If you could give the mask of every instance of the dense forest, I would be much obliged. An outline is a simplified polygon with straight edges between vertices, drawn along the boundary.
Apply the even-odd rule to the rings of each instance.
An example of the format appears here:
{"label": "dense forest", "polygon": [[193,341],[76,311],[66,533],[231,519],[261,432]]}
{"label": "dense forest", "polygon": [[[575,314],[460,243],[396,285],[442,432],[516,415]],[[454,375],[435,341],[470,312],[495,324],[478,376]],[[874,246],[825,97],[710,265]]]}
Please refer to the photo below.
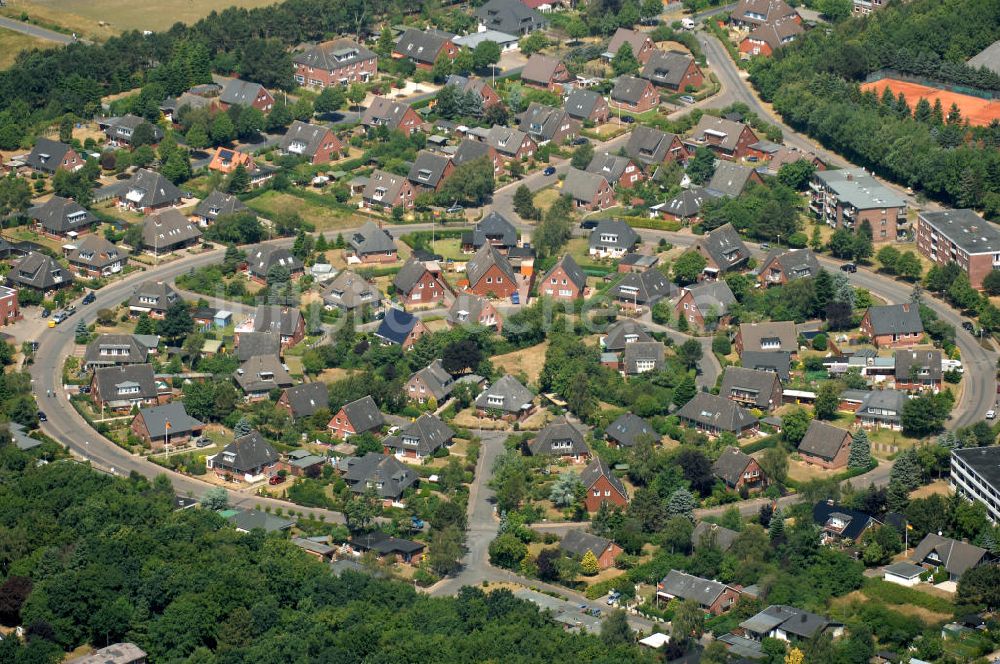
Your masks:
{"label": "dense forest", "polygon": [[848,20],[832,28],[811,30],[804,39],[770,59],[757,58],[751,67],[751,79],[765,100],[769,101],[790,125],[815,137],[831,149],[885,177],[914,188],[951,205],[978,207],[992,217],[1000,216],[1000,122],[986,127],[970,127],[954,109],[935,107],[912,100],[884,98],[861,93],[858,86],[871,73],[887,68],[948,83],[1000,92],[1000,76],[985,69],[972,69],[963,63],[995,40],[1000,32],[1000,5],[993,0],[919,0],[907,4],[894,3],[865,19]]}
{"label": "dense forest", "polygon": [[171,512],[172,488],[164,476],[151,483],[142,478],[115,479],[66,460],[36,467],[32,458],[8,443],[0,445],[0,622],[26,625],[27,640],[9,638],[0,642],[0,662],[59,662],[64,651],[86,643],[98,646],[129,639],[149,653],[151,661],[194,662],[448,662],[602,662],[645,661],[635,646],[605,638],[567,634],[533,607],[504,590],[490,593],[467,587],[455,598],[431,599],[406,584],[348,572],[339,578],[282,537],[238,533],[221,517],[203,508]]}

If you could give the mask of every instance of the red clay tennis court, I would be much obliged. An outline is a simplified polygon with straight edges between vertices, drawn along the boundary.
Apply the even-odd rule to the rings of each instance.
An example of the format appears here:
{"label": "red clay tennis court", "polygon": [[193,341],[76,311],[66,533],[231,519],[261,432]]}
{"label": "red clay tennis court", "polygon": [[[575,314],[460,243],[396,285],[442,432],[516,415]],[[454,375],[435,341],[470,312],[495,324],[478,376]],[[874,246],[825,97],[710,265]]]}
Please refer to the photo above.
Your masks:
{"label": "red clay tennis court", "polygon": [[963,119],[967,118],[972,125],[988,125],[993,119],[1000,119],[1000,101],[983,99],[979,97],[953,92],[915,83],[888,78],[877,81],[863,84],[860,88],[864,91],[873,90],[881,97],[886,86],[896,95],[902,92],[911,108],[915,107],[920,98],[926,98],[932,106],[939,98],[945,115],[953,103],[957,105],[961,112]]}

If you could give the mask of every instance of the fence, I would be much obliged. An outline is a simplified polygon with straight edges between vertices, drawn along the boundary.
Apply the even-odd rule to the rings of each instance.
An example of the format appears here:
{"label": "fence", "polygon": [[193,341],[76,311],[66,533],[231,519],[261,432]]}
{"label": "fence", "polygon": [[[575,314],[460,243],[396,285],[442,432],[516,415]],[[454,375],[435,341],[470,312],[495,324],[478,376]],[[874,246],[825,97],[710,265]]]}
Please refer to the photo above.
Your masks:
{"label": "fence", "polygon": [[891,69],[880,69],[868,75],[864,83],[872,83],[889,78],[939,89],[989,100],[1000,99],[1000,92],[992,91],[956,84],[947,83],[921,76],[902,72]]}

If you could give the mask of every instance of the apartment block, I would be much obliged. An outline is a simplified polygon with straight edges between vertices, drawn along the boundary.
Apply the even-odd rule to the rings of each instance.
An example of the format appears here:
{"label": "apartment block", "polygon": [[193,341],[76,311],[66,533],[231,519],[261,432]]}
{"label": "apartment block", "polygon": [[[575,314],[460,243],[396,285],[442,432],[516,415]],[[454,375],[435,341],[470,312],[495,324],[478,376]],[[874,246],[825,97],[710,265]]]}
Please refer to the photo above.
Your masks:
{"label": "apartment block", "polygon": [[812,192],[809,208],[831,227],[855,230],[866,220],[871,226],[874,244],[904,239],[910,230],[906,218],[906,204],[904,199],[883,185],[863,169],[843,169],[817,172],[810,186]]}
{"label": "apartment block", "polygon": [[988,518],[995,523],[1000,521],[1000,447],[984,447],[957,449],[952,451],[951,456],[949,483],[957,494],[971,500],[983,503],[986,508]]}
{"label": "apartment block", "polygon": [[919,254],[940,265],[954,262],[967,274],[973,288],[982,288],[983,279],[994,269],[1000,269],[1000,228],[988,222],[968,208],[936,212],[921,212],[918,216],[916,237]]}

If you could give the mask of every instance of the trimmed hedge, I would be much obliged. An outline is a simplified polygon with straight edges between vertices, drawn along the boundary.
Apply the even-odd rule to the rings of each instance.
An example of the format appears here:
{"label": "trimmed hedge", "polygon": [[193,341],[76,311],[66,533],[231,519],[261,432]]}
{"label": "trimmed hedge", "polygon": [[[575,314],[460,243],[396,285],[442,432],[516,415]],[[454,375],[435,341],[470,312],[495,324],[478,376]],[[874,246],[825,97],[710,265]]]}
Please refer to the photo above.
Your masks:
{"label": "trimmed hedge", "polygon": [[671,221],[660,219],[651,219],[644,217],[627,216],[621,218],[634,228],[638,228],[676,232],[680,230],[683,226],[682,222],[676,221]]}
{"label": "trimmed hedge", "polygon": [[749,454],[774,447],[780,442],[780,435],[777,434],[766,437],[740,448],[744,453]]}

